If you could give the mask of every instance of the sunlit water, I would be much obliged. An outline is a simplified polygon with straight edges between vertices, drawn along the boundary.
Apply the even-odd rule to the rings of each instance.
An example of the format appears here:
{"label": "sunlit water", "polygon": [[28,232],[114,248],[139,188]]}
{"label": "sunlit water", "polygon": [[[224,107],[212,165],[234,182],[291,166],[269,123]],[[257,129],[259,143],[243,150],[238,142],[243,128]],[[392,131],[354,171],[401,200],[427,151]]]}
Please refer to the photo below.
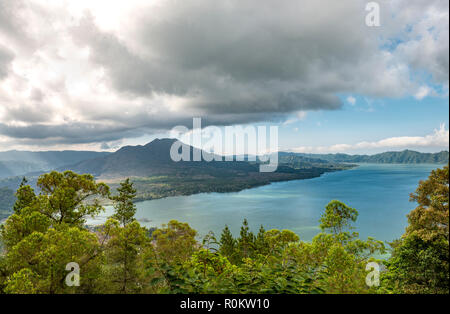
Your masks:
{"label": "sunlit water", "polygon": [[[427,178],[431,170],[442,166],[425,164],[415,165],[381,164],[363,164],[354,169],[325,174],[317,178],[276,183],[235,193],[208,193],[167,198],[136,203],[137,209],[136,218],[146,227],[155,227],[174,219],[188,223],[202,235],[212,230],[218,237],[226,223],[235,235],[238,235],[243,219],[247,218],[252,229],[257,232],[261,224],[267,229],[289,229],[298,234],[302,240],[310,241],[320,230],[318,221],[326,205],[330,200],[337,199],[359,210],[359,215],[355,230],[364,238],[372,236],[380,240],[390,241],[402,235],[407,224],[406,215],[417,205],[409,201],[409,194],[415,190],[420,180]],[[107,208],[106,212],[95,219],[90,219],[87,223],[94,224],[102,223],[112,212],[112,208]]]}

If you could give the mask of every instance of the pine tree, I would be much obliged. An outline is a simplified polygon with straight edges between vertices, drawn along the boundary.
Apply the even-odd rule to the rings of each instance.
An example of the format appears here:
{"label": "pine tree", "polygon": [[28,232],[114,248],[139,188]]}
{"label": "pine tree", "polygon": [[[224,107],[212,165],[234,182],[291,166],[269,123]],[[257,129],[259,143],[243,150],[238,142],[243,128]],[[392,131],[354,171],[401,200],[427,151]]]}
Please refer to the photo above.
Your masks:
{"label": "pine tree", "polygon": [[253,252],[255,242],[255,238],[254,234],[249,230],[248,222],[245,218],[241,227],[240,233],[240,237],[238,240],[238,249],[241,255],[241,258],[246,258],[251,257]]}
{"label": "pine tree", "polygon": [[260,254],[266,254],[267,252],[267,245],[266,241],[265,236],[266,231],[262,225],[261,225],[255,241],[255,247],[256,251]]}
{"label": "pine tree", "polygon": [[147,230],[138,223],[134,217],[136,210],[133,199],[136,195],[136,191],[133,187],[133,183],[128,178],[120,183],[120,187],[117,190],[119,195],[110,197],[115,203],[114,205],[116,212],[104,226],[105,237],[109,237],[106,253],[107,261],[111,266],[109,269],[110,277],[112,284],[110,288],[115,293],[138,293],[142,291],[143,287],[144,275],[142,253],[149,243],[149,239],[147,236]]}
{"label": "pine tree", "polygon": [[133,183],[127,178],[126,180],[120,183],[120,187],[116,190],[120,193],[116,196],[109,197],[115,202],[114,207],[116,212],[112,217],[116,219],[124,226],[135,220],[134,217],[136,211],[136,207],[133,202],[133,200],[136,195],[136,189],[133,188]]}
{"label": "pine tree", "polygon": [[34,191],[28,183],[27,178],[23,177],[19,187],[15,194],[16,198],[16,202],[14,204],[13,209],[15,213],[19,213],[21,209],[22,209],[29,206],[36,200],[36,196]]}
{"label": "pine tree", "polygon": [[236,245],[236,241],[233,237],[227,225],[226,225],[222,232],[220,242],[220,253],[225,256],[230,260],[232,260],[234,255],[235,255]]}

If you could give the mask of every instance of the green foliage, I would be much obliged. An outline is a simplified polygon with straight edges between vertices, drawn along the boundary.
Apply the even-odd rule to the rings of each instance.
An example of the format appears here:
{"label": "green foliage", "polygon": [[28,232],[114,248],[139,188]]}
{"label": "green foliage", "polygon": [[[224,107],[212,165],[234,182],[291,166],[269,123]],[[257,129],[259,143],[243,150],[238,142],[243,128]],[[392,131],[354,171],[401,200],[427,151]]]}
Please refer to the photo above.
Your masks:
{"label": "green foliage", "polygon": [[71,171],[66,171],[62,173],[53,171],[39,177],[37,181],[37,186],[42,190],[38,198],[39,204],[39,211],[51,219],[52,223],[60,224],[61,223],[74,224],[81,226],[84,224],[86,216],[93,216],[98,214],[103,209],[99,201],[95,196],[107,197],[109,194],[109,188],[106,184],[100,183],[96,183],[92,175],[87,174],[79,175]]}
{"label": "green foliage", "polygon": [[[147,230],[134,219],[136,209],[133,203],[136,192],[129,178],[120,184],[117,195],[110,197],[108,186],[95,182],[92,176],[78,174],[68,171],[63,173],[53,172],[41,176],[38,181],[41,192],[37,196],[25,180],[19,187],[13,213],[1,227],[1,239],[5,249],[0,256],[0,293],[258,293],[448,293],[448,228],[443,219],[448,216],[448,169],[433,172],[428,181],[422,182],[412,198],[420,204],[409,216],[410,224],[403,238],[393,244],[392,258],[384,262],[387,269],[382,274],[382,284],[379,288],[366,286],[366,264],[374,260],[375,254],[385,254],[385,244],[372,238],[363,241],[356,232],[351,232],[358,215],[358,211],[335,199],[328,204],[320,220],[321,232],[310,242],[302,242],[293,231],[272,229],[267,231],[261,225],[256,236],[250,229],[248,222],[244,220],[238,237],[234,238],[226,225],[218,242],[211,232],[200,242],[196,240],[197,233],[188,224],[173,220],[159,228]],[[93,230],[83,227],[85,216],[97,214],[102,209],[99,198],[107,197],[114,201],[115,213],[105,224]],[[80,286],[66,286],[65,279],[67,275],[66,264],[76,262],[80,267]]]}
{"label": "green foliage", "polygon": [[449,151],[443,151],[436,153],[425,153],[409,150],[403,150],[405,151],[393,152],[387,152],[371,155],[359,155],[337,154],[296,154],[298,155],[311,158],[318,158],[330,162],[362,163],[391,163],[416,164],[420,163],[437,164],[444,164],[449,162]]}
{"label": "green foliage", "polygon": [[[96,236],[88,231],[62,224],[56,228],[49,228],[46,233],[34,232],[23,239],[9,250],[6,255],[7,267],[7,271],[12,274],[7,281],[5,291],[15,291],[20,285],[19,280],[28,280],[31,282],[22,285],[28,289],[34,289],[39,293],[50,293],[77,292],[76,288],[66,286],[64,280],[67,273],[65,268],[68,263],[75,262],[79,264],[83,269],[83,277],[81,277],[81,288],[77,291],[84,292],[92,292],[89,288],[89,278],[96,277],[100,274],[100,270],[97,259],[91,257],[95,256],[98,249],[98,244]],[[83,286],[84,280],[86,280],[86,284]]]}
{"label": "green foliage", "polygon": [[[97,184],[91,175],[80,175],[67,171],[63,173],[53,172],[40,176],[37,184],[41,191],[38,196],[24,179],[16,194],[17,200],[14,206],[14,212],[1,227],[1,236],[5,251],[3,258],[4,262],[0,263],[0,273],[4,274],[0,286],[7,292],[15,293],[21,291],[32,293],[73,293],[77,292],[86,293],[99,291],[95,283],[102,275],[102,250],[96,234],[82,227],[86,216],[98,213],[102,208],[99,204],[98,199],[88,199],[97,196],[106,196],[110,192],[105,184]],[[64,280],[67,274],[66,265],[72,262],[78,263],[83,270],[83,275],[81,279],[82,288],[72,287],[67,286]]]}
{"label": "green foliage", "polygon": [[433,170],[427,180],[419,182],[419,185],[415,192],[411,194],[411,201],[416,201],[419,205],[408,216],[409,225],[407,229],[407,235],[416,235],[426,241],[431,241],[442,238],[449,240],[449,165],[443,167],[445,168]]}
{"label": "green foliage", "polygon": [[125,181],[120,183],[120,186],[117,190],[119,194],[116,196],[111,196],[110,199],[114,201],[114,205],[116,212],[113,217],[119,221],[124,226],[133,221],[136,210],[136,206],[132,203],[136,195],[136,189],[133,188],[133,184],[128,177]]}
{"label": "green foliage", "polygon": [[236,241],[233,237],[227,225],[226,225],[222,232],[221,238],[220,241],[220,253],[224,256],[228,258],[230,260],[234,260],[234,258],[236,254]]}
{"label": "green foliage", "polygon": [[107,264],[106,275],[110,283],[108,286],[108,292],[119,293],[142,293],[146,282],[144,266],[143,253],[149,244],[149,239],[146,235],[146,229],[140,226],[138,222],[134,221],[121,227],[117,220],[111,219],[105,223],[103,233],[104,237],[109,237],[105,248],[106,264]]}
{"label": "green foliage", "polygon": [[153,232],[152,236],[155,242],[155,252],[159,260],[167,264],[174,265],[182,263],[187,261],[197,249],[197,241],[195,240],[196,232],[186,223],[182,223],[172,219],[167,225],[163,225],[163,227]]}
{"label": "green foliage", "polygon": [[443,239],[439,241],[425,241],[416,235],[412,235],[406,237],[400,241],[394,249],[392,255],[387,264],[389,271],[384,274],[384,285],[386,292],[407,293],[418,293],[445,294],[449,293],[449,249],[448,242]]}
{"label": "green foliage", "polygon": [[248,223],[246,219],[244,219],[243,224],[240,231],[240,236],[237,240],[237,247],[238,253],[241,259],[243,258],[247,258],[252,256],[255,248],[255,237],[254,235],[249,229]]}
{"label": "green foliage", "polygon": [[11,275],[6,282],[6,286],[4,289],[5,292],[9,294],[35,294],[39,292],[37,283],[39,279],[36,273],[31,270],[27,268],[24,268],[19,271]]}
{"label": "green foliage", "polygon": [[320,220],[320,229],[325,230],[330,229],[334,235],[338,235],[343,233],[346,228],[351,230],[351,223],[356,221],[358,214],[357,210],[353,208],[349,207],[345,204],[337,200],[333,200],[326,206],[325,211]]}
{"label": "green foliage", "polygon": [[411,199],[419,204],[408,216],[409,225],[401,239],[393,243],[392,256],[387,263],[388,270],[383,276],[384,292],[405,293],[438,293],[449,294],[449,288],[449,209],[449,169],[448,165],[443,168],[432,171],[428,179],[420,182],[415,194],[411,194]]}
{"label": "green foliage", "polygon": [[8,217],[12,212],[12,208],[16,200],[14,193],[14,191],[6,187],[1,187],[0,190],[0,221],[3,219]]}
{"label": "green foliage", "polygon": [[36,201],[36,196],[34,190],[28,185],[27,184],[27,180],[24,176],[19,187],[16,193],[15,192],[16,200],[14,204],[13,209],[14,213],[19,213],[21,209],[25,208],[29,206],[34,202]]}

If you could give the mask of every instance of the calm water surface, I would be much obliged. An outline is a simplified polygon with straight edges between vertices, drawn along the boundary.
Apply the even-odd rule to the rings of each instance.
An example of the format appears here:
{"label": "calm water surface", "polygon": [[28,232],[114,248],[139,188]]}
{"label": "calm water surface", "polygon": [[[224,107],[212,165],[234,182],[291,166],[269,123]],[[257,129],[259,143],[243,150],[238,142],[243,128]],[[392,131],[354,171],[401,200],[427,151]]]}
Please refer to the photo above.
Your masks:
{"label": "calm water surface", "polygon": [[[269,185],[234,193],[215,193],[173,197],[137,203],[137,219],[146,227],[159,226],[173,219],[188,223],[202,235],[211,230],[218,236],[226,223],[235,235],[239,235],[239,230],[244,218],[248,220],[251,228],[256,232],[261,224],[267,229],[289,229],[297,233],[302,240],[310,241],[319,231],[318,221],[326,205],[330,200],[337,199],[359,210],[359,215],[355,230],[364,238],[372,236],[380,240],[390,241],[401,236],[407,224],[406,216],[416,205],[409,201],[409,194],[415,190],[419,181],[427,178],[431,170],[442,166],[425,164],[415,165],[380,164],[361,164],[359,167],[349,170],[323,174],[320,178],[274,183]],[[104,214],[87,222],[92,224],[101,223],[113,210],[108,207]]]}

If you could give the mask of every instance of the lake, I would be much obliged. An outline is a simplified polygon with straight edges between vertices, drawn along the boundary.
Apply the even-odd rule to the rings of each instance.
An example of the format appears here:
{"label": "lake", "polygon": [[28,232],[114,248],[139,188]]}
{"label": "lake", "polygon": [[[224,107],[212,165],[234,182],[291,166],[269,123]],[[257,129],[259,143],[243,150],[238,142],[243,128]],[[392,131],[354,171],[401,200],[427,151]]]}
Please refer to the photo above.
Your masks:
{"label": "lake", "polygon": [[[417,205],[409,201],[409,194],[415,190],[420,180],[427,178],[431,170],[443,166],[426,164],[413,165],[395,164],[362,164],[354,169],[325,174],[318,178],[281,182],[233,193],[207,193],[138,202],[136,217],[142,225],[149,227],[159,226],[173,219],[188,223],[203,236],[211,230],[219,237],[222,229],[227,223],[234,235],[238,236],[242,220],[246,217],[252,230],[257,232],[261,224],[268,230],[273,228],[280,229],[290,229],[299,235],[301,240],[309,241],[320,231],[318,221],[326,205],[330,200],[337,199],[359,210],[359,216],[355,228],[362,238],[372,236],[379,240],[390,241],[401,236],[407,224],[406,215]],[[101,223],[113,212],[110,206],[102,216],[87,220],[91,224]]]}

